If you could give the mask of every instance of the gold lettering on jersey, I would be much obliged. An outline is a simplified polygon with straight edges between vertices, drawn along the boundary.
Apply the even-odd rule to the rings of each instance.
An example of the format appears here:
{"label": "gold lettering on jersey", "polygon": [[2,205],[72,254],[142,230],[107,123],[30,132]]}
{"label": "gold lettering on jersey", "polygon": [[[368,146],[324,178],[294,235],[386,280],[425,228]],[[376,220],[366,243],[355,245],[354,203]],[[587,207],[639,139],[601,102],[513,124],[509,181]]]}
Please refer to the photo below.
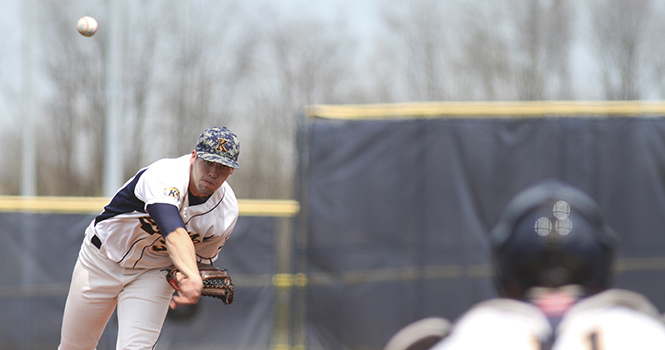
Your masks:
{"label": "gold lettering on jersey", "polygon": [[163,239],[159,239],[157,243],[151,247],[152,250],[158,252],[167,250],[165,240]]}
{"label": "gold lettering on jersey", "polygon": [[155,221],[150,217],[139,217],[140,225],[140,227],[142,230],[150,235],[155,235],[153,234],[159,233],[159,229]]}
{"label": "gold lettering on jersey", "polygon": [[225,145],[228,141],[229,140],[219,138],[221,139],[218,139],[218,144],[216,148],[219,151],[227,152],[228,151],[225,146]]}
{"label": "gold lettering on jersey", "polygon": [[169,187],[164,190],[164,194],[169,197],[176,199],[176,200],[179,199],[179,194],[180,196],[178,189],[177,189],[174,187]]}
{"label": "gold lettering on jersey", "polygon": [[[160,239],[152,245],[151,250],[157,252],[166,251],[167,249],[166,244],[164,239]],[[201,243],[200,234],[191,232],[188,232],[190,238],[194,244],[197,244]]]}
{"label": "gold lettering on jersey", "polygon": [[196,233],[188,232],[191,240],[195,244],[201,243],[200,234]]}

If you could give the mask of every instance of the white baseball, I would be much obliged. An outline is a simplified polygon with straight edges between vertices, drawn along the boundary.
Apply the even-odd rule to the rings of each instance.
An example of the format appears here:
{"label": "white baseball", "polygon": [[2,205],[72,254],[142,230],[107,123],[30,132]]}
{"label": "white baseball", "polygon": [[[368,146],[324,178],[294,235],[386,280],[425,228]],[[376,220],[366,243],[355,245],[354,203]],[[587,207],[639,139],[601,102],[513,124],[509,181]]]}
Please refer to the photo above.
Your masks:
{"label": "white baseball", "polygon": [[93,18],[89,16],[85,16],[81,18],[80,18],[77,24],[77,31],[84,36],[89,37],[95,34],[96,31],[98,26],[97,21]]}

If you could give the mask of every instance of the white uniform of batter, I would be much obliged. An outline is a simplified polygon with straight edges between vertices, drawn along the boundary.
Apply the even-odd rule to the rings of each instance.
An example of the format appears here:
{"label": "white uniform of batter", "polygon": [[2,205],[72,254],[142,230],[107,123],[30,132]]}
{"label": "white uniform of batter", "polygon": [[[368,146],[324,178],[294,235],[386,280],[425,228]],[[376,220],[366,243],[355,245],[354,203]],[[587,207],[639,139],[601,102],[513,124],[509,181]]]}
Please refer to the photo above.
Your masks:
{"label": "white uniform of batter", "polygon": [[[612,289],[581,300],[567,311],[556,329],[556,336],[551,350],[594,350],[661,349],[665,346],[665,325],[658,310],[643,296],[634,292],[618,289]],[[487,349],[508,350],[540,350],[542,341],[550,337],[554,331],[545,314],[535,305],[510,299],[493,299],[477,304],[460,318],[453,327],[450,335],[429,350]]]}
{"label": "white uniform of batter", "polygon": [[155,347],[169,306],[173,290],[166,281],[164,269],[172,266],[165,244],[164,238],[158,231],[157,225],[145,211],[149,204],[162,203],[175,205],[179,210],[195,248],[198,261],[212,263],[234,228],[238,217],[237,199],[231,187],[225,182],[202,204],[190,205],[188,191],[191,154],[172,159],[162,159],[142,169],[118,191],[102,213],[86,229],[85,236],[73,274],[70,291],[83,291],[79,293],[69,293],[64,312],[60,349],[95,349],[106,325],[117,305],[118,327],[117,349],[139,348],[148,349]]}

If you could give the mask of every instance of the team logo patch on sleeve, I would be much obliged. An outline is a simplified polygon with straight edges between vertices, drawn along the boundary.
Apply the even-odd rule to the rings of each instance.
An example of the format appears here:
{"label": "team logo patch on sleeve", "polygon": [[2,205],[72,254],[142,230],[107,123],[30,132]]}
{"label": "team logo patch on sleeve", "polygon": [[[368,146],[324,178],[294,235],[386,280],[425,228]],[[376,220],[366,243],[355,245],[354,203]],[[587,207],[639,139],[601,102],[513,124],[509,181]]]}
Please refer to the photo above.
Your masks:
{"label": "team logo patch on sleeve", "polygon": [[177,200],[179,199],[179,190],[174,187],[169,187],[164,190],[164,194],[169,197],[171,197]]}

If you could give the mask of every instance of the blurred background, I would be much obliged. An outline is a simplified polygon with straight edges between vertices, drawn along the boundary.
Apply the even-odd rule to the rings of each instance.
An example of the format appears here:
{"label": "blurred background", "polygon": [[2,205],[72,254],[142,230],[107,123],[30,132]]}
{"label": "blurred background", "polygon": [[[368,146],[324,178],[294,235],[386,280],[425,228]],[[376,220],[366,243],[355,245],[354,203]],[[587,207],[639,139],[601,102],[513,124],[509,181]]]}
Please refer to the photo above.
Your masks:
{"label": "blurred background", "polygon": [[[349,104],[417,101],[626,100],[662,99],[665,85],[665,44],[660,35],[665,25],[665,2],[652,0],[498,0],[417,0],[324,0],[170,1],[84,1],[3,0],[0,21],[0,139],[2,143],[0,194],[20,194],[22,174],[39,180],[23,189],[38,195],[103,195],[105,161],[121,174],[106,175],[120,184],[140,167],[159,158],[189,153],[193,141],[206,126],[221,124],[237,132],[242,140],[242,169],[230,181],[241,198],[293,198],[296,117],[303,106],[314,104]],[[76,21],[85,14],[97,19],[100,30],[91,38],[76,33]],[[119,121],[109,131],[107,113]],[[117,154],[109,161],[107,147]],[[119,106],[109,106],[110,95]],[[34,166],[21,165],[34,159]]]}
{"label": "blurred background", "polygon": [[[157,159],[190,153],[200,132],[210,125],[228,126],[241,138],[240,168],[229,180],[241,202],[241,219],[216,265],[229,269],[236,285],[237,300],[229,307],[204,299],[203,306],[169,316],[158,349],[381,349],[392,334],[409,323],[431,315],[454,319],[476,301],[496,296],[491,283],[486,236],[506,203],[517,191],[543,178],[556,177],[576,185],[596,198],[623,240],[617,285],[647,294],[661,308],[665,307],[662,248],[665,204],[665,129],[663,101],[665,90],[665,0],[284,0],[206,1],[0,0],[0,179],[0,262],[9,268],[0,273],[0,349],[51,349],[57,346],[61,315],[71,272],[84,229],[112,193],[139,169]],[[496,114],[497,103],[509,101],[548,107],[547,101],[629,103],[629,108],[589,116],[588,109],[566,112],[578,118],[560,118],[547,110],[525,115],[515,109]],[[95,17],[100,29],[90,38],[76,32],[76,20],[85,15]],[[26,212],[17,196],[51,198]],[[114,349],[114,318],[98,349]],[[67,197],[83,205],[78,210],[62,209]],[[478,103],[477,115],[467,114],[474,105],[450,105],[458,101]],[[396,116],[395,104],[408,104]],[[368,115],[367,106],[384,106]],[[645,112],[640,103],[658,107]]]}

